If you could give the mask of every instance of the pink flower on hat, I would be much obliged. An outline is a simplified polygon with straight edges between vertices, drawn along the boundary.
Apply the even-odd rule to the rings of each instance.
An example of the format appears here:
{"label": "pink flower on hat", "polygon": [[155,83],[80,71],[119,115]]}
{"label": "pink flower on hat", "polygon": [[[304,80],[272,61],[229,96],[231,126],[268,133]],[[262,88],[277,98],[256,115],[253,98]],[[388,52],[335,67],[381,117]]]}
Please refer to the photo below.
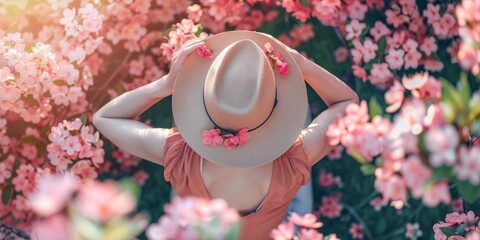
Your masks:
{"label": "pink flower on hat", "polygon": [[210,129],[212,130],[207,130],[202,133],[203,139],[203,143],[206,145],[213,147],[219,144],[223,143],[223,138],[219,135],[220,131],[219,129]]}
{"label": "pink flower on hat", "polygon": [[241,145],[242,145],[246,144],[249,138],[248,131],[248,129],[247,128],[243,128],[239,130],[236,136],[237,136],[238,140],[238,144]]}
{"label": "pink flower on hat", "polygon": [[285,57],[280,54],[279,52],[273,50],[271,43],[267,42],[264,46],[263,51],[267,56],[270,61],[274,64],[281,75],[287,75],[289,72],[289,65],[284,61]]}
{"label": "pink flower on hat", "polygon": [[238,145],[239,141],[238,137],[235,136],[231,134],[229,134],[225,136],[228,138],[224,141],[224,143],[225,147],[229,150],[231,150],[235,149]]}
{"label": "pink flower on hat", "polygon": [[212,51],[205,46],[207,45],[204,45],[202,46],[198,48],[197,47],[197,52],[201,57],[210,59],[213,58]]}

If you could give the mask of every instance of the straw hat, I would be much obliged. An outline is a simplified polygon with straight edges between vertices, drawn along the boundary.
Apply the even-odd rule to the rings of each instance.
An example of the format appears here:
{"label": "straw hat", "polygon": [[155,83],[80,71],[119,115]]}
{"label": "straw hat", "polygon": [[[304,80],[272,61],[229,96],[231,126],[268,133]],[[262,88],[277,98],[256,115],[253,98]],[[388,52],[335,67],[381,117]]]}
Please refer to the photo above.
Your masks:
{"label": "straw hat", "polygon": [[[255,167],[271,162],[287,151],[299,135],[304,125],[307,114],[307,97],[305,84],[300,70],[292,57],[278,40],[266,34],[249,31],[232,31],[214,35],[205,40],[205,46],[212,51],[212,58],[203,57],[196,53],[191,54],[182,67],[174,84],[172,102],[174,121],[180,133],[186,142],[196,153],[217,164],[228,167]],[[222,142],[215,146],[205,144],[203,134],[213,129],[223,135]],[[272,59],[274,52],[284,60],[280,62],[288,64],[288,74],[281,72]],[[226,146],[227,139],[238,135],[241,141],[236,143],[235,148],[229,150]],[[274,50],[270,53],[263,51],[267,42]],[[248,141],[244,135],[248,133]]]}

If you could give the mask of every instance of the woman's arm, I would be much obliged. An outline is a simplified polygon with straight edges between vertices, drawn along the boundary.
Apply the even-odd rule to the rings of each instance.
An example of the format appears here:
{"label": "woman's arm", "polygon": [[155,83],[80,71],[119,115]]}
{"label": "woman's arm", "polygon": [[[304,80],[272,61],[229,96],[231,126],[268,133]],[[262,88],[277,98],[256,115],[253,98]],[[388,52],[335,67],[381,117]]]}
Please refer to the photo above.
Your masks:
{"label": "woman's arm", "polygon": [[304,142],[304,147],[306,152],[312,160],[312,165],[316,163],[332,150],[332,147],[328,144],[328,140],[326,133],[328,126],[336,120],[338,115],[343,114],[347,105],[351,103],[359,103],[358,95],[349,87],[345,83],[329,72],[305,57],[294,50],[289,50],[301,70],[305,80],[327,105],[328,109],[320,113],[307,128],[302,131],[301,136]]}
{"label": "woman's arm", "polygon": [[183,48],[175,53],[172,59],[170,73],[159,79],[151,83],[128,92],[124,93],[106,104],[95,113],[93,117],[93,122],[96,128],[108,139],[114,144],[123,150],[134,155],[158,164],[163,165],[163,147],[170,130],[162,128],[153,128],[143,123],[132,119],[138,116],[154,104],[172,93],[173,85],[180,68],[191,53],[204,44],[204,37],[185,43]]}
{"label": "woman's arm", "polygon": [[110,101],[96,112],[93,117],[93,122],[96,128],[108,139],[114,144],[125,151],[141,158],[163,165],[163,145],[170,129],[153,128],[143,123],[132,119],[138,116],[154,104],[164,98],[170,95],[172,90],[167,81],[168,77],[167,75],[149,84],[125,93]]}

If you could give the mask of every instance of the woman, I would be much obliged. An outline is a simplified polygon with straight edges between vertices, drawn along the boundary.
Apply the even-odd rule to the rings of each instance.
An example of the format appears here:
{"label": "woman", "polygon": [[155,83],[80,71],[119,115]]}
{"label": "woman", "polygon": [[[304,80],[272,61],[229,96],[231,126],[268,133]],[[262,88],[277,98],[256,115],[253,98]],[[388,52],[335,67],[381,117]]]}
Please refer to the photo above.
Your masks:
{"label": "woman", "polygon": [[[325,133],[328,126],[345,108],[349,103],[358,103],[358,97],[347,85],[322,68],[269,35],[248,31],[233,31],[215,35],[206,39],[189,40],[173,57],[169,74],[154,82],[121,95],[103,106],[94,116],[94,124],[103,135],[125,151],[147,160],[165,166],[164,178],[170,182],[180,196],[191,195],[208,198],[223,198],[229,206],[238,210],[242,217],[241,239],[268,239],[269,232],[281,222],[291,201],[302,184],[308,183],[311,167],[331,150]],[[171,94],[175,122],[178,129],[152,128],[140,122],[132,120],[158,101]],[[302,130],[307,110],[305,80],[329,107],[318,115],[307,128]]]}

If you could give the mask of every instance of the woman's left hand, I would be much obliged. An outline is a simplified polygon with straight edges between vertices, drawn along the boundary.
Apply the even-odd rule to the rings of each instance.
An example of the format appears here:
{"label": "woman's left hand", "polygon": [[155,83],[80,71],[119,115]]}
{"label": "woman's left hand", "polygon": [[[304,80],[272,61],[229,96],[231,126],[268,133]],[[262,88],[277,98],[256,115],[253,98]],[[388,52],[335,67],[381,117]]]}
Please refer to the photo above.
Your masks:
{"label": "woman's left hand", "polygon": [[190,54],[197,50],[200,47],[206,43],[204,41],[206,37],[200,37],[202,38],[198,38],[190,40],[184,43],[184,45],[177,51],[173,54],[170,67],[170,71],[168,75],[166,80],[169,87],[173,88],[174,83],[181,68],[184,63]]}

